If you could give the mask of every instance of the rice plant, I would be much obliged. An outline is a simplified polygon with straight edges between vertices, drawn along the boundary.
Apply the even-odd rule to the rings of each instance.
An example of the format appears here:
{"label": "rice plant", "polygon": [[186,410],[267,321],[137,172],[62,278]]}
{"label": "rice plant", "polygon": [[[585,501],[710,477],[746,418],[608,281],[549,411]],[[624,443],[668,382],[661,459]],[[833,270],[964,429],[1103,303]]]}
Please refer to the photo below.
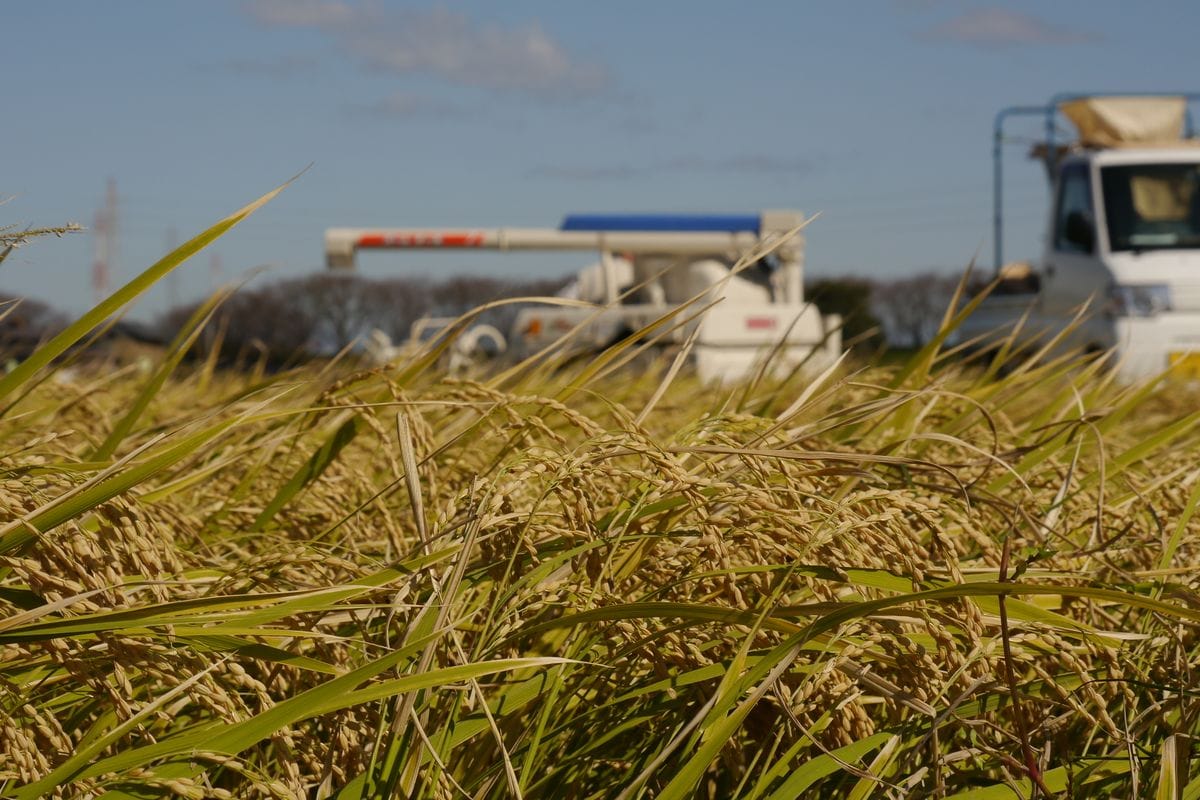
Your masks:
{"label": "rice plant", "polygon": [[216,302],[201,309],[150,376],[82,369],[73,380],[47,380],[64,352],[128,301],[269,198],[265,198],[183,245],[0,380],[0,677],[0,795],[133,798],[614,797],[1200,797],[1200,774],[1189,759],[1197,726],[1198,534],[1200,415],[1189,387],[1114,384],[1101,361],[1058,356],[999,370],[1005,351],[966,360],[936,341],[899,368],[852,364],[722,389],[701,386],[666,360],[647,369],[617,369],[636,354],[631,339],[585,367],[538,359],[468,379],[438,373],[438,342],[407,363],[364,369],[343,360],[271,376],[229,373],[180,360]]}

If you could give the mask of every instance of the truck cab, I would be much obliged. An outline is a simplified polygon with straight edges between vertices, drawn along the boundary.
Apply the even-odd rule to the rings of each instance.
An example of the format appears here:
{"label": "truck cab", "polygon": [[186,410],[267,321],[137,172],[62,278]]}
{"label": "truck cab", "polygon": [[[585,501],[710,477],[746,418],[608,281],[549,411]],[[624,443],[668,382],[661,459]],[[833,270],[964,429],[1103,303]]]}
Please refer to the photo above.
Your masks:
{"label": "truck cab", "polygon": [[[1034,150],[1045,161],[1053,192],[1042,261],[1023,291],[1001,293],[984,301],[960,331],[963,338],[984,338],[1017,328],[1017,320],[1027,314],[1017,336],[1032,345],[1061,334],[1062,347],[1115,353],[1114,364],[1123,379],[1135,380],[1167,371],[1200,377],[1200,141],[1183,134],[1192,127],[1186,111],[1190,95],[1175,96],[1074,96],[1043,108],[1018,107],[1017,112],[1064,114],[1079,128],[1079,140],[1063,147],[1054,143],[1049,123],[1047,142]],[[1019,271],[1002,264],[1001,194],[997,183],[997,275],[1002,279]],[[997,123],[997,148],[1000,142],[1001,115]]]}
{"label": "truck cab", "polygon": [[1090,298],[1096,310],[1080,324],[1078,340],[1086,349],[1117,349],[1122,373],[1135,378],[1163,371],[1174,364],[1192,371],[1200,350],[1200,147],[1155,149],[1117,149],[1097,151],[1063,161],[1043,266],[1043,313],[1063,320]]}

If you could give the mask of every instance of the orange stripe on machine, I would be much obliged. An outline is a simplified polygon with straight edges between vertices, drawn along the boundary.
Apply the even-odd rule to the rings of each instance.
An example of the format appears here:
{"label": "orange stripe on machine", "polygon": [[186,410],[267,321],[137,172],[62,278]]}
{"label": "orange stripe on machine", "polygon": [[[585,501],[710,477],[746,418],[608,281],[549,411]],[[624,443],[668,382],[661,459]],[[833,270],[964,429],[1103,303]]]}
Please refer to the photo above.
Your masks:
{"label": "orange stripe on machine", "polygon": [[428,232],[413,232],[393,234],[371,233],[360,236],[355,244],[359,248],[399,248],[412,247],[416,248],[439,247],[479,247],[483,245],[485,237],[481,232],[448,232],[444,233]]}
{"label": "orange stripe on machine", "polygon": [[775,317],[763,316],[751,316],[745,318],[745,326],[747,330],[774,330],[777,326],[778,321]]}

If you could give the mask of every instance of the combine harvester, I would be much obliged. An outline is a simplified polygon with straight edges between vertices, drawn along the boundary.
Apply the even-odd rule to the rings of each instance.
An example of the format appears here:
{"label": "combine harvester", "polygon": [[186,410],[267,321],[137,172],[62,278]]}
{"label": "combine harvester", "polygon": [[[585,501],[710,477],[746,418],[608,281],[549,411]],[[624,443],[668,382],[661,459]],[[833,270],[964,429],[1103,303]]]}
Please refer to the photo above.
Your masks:
{"label": "combine harvester", "polygon": [[325,235],[327,265],[334,270],[352,270],[359,249],[430,249],[455,248],[518,251],[549,250],[598,252],[600,261],[580,271],[561,295],[588,304],[577,306],[548,305],[522,308],[508,337],[508,353],[520,359],[555,345],[573,330],[568,352],[575,355],[598,351],[642,329],[686,303],[679,324],[657,347],[678,347],[695,333],[691,358],[702,381],[734,382],[752,376],[767,356],[777,374],[804,364],[828,364],[841,354],[840,317],[823,315],[803,298],[803,214],[791,211],[768,211],[758,215],[704,216],[632,215],[570,215],[558,229],[506,228],[480,229],[329,229]]}
{"label": "combine harvester", "polygon": [[[1120,378],[1131,381],[1171,370],[1180,376],[1200,377],[1200,140],[1196,140],[1189,107],[1200,95],[1186,93],[1170,95],[1057,95],[1045,106],[1012,107],[997,114],[994,133],[994,246],[998,287],[959,328],[960,339],[995,342],[1011,335],[1015,343],[1030,352],[1052,341],[1058,350],[1112,351]],[[1003,262],[1002,150],[1004,121],[1014,116],[1041,117],[1046,139],[1035,146],[1030,156],[1043,161],[1052,194],[1041,265]],[[1079,132],[1076,141],[1062,143],[1056,135],[1060,115],[1070,120]]]}

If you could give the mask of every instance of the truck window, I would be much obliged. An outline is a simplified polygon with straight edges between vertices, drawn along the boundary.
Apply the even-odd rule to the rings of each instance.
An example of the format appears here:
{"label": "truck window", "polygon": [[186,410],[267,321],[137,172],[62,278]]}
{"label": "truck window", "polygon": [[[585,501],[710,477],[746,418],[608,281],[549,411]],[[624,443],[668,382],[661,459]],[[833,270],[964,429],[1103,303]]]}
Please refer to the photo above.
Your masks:
{"label": "truck window", "polygon": [[1190,163],[1174,164],[1168,163],[1104,167],[1101,171],[1101,186],[1104,200],[1106,223],[1112,251],[1140,251],[1154,249],[1200,248],[1200,164]]}
{"label": "truck window", "polygon": [[1060,178],[1055,224],[1054,247],[1061,252],[1088,252],[1086,248],[1075,242],[1070,241],[1066,235],[1067,221],[1072,213],[1081,213],[1089,222],[1094,219],[1090,180],[1087,165],[1079,163],[1065,165]]}

